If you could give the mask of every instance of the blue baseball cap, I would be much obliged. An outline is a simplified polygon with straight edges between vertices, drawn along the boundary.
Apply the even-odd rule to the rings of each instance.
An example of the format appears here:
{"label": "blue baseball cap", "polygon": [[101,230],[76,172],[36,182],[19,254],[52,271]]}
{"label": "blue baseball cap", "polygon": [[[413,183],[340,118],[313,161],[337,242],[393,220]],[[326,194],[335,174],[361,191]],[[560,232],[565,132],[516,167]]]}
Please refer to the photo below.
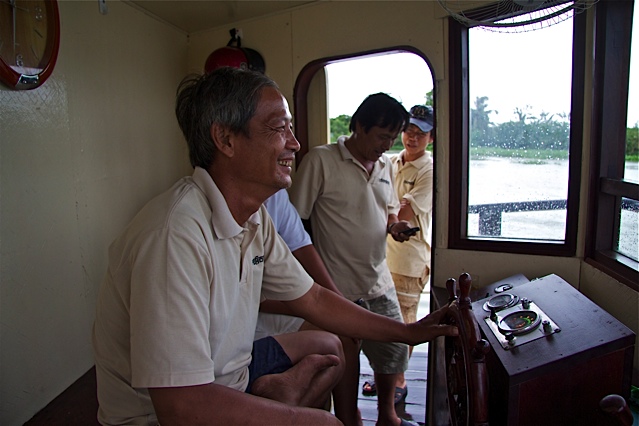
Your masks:
{"label": "blue baseball cap", "polygon": [[421,131],[425,132],[429,132],[433,129],[433,125],[434,121],[432,107],[428,106],[420,105],[414,105],[410,110],[410,124],[413,124],[420,128]]}

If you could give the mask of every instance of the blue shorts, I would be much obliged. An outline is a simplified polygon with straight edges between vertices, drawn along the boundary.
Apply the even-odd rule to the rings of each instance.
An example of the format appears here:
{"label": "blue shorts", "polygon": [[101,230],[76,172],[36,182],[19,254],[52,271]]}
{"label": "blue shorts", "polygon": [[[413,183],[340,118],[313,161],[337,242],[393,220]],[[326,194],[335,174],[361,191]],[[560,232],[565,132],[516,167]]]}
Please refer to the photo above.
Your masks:
{"label": "blue shorts", "polygon": [[249,366],[249,382],[245,392],[250,394],[252,385],[259,377],[270,374],[277,374],[286,371],[292,367],[292,362],[279,343],[273,337],[269,336],[253,342],[252,360]]}

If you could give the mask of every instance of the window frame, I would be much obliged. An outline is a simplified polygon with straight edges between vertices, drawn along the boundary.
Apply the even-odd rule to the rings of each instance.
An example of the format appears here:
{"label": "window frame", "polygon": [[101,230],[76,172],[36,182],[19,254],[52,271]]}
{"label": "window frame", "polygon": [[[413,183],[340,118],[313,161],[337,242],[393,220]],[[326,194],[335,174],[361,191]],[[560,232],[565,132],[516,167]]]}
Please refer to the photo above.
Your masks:
{"label": "window frame", "polygon": [[586,43],[586,16],[582,13],[573,16],[573,44],[570,128],[569,167],[565,240],[561,242],[539,241],[522,241],[494,239],[487,237],[468,237],[467,232],[468,211],[469,143],[469,113],[471,105],[469,94],[469,37],[469,28],[453,18],[449,18],[449,61],[450,143],[449,246],[452,249],[557,256],[574,256],[576,252],[580,190],[584,112],[579,106],[584,104],[585,61]]}
{"label": "window frame", "polygon": [[[593,77],[593,109],[592,113],[590,167],[591,172],[589,184],[590,192],[588,202],[588,232],[586,238],[586,252],[585,261],[635,290],[639,292],[639,262],[615,251],[616,235],[619,231],[620,203],[622,197],[639,200],[639,184],[624,180],[625,155],[630,59],[630,49],[633,21],[634,0],[598,2],[595,6],[594,72]],[[639,23],[634,24],[639,32]]]}

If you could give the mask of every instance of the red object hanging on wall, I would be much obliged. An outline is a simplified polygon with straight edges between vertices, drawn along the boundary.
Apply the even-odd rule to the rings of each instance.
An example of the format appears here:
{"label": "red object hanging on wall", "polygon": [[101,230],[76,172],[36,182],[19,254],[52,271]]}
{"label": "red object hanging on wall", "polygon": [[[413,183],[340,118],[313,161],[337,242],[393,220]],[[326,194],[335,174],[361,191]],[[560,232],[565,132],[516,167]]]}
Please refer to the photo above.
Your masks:
{"label": "red object hanging on wall", "polygon": [[237,34],[237,29],[230,29],[231,39],[226,46],[215,50],[207,58],[204,69],[207,74],[218,68],[226,66],[257,71],[263,73],[265,72],[265,64],[261,55],[255,50],[241,47],[241,39]]}

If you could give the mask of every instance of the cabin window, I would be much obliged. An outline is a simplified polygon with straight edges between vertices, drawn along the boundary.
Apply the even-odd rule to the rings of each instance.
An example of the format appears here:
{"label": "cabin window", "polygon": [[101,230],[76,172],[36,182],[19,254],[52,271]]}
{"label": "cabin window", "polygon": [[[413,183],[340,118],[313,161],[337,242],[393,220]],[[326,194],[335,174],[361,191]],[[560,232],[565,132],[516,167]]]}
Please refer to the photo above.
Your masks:
{"label": "cabin window", "polygon": [[[639,28],[639,7],[635,2],[633,16],[633,24],[631,40],[629,83],[628,93],[634,95],[628,97],[628,110],[626,124],[624,167],[623,180],[631,184],[636,196],[639,182],[639,170],[638,165],[639,155]],[[639,263],[639,232],[638,228],[639,216],[639,200],[621,196],[621,209],[619,215],[619,223],[618,240],[615,247],[619,253]]]}
{"label": "cabin window", "polygon": [[636,2],[597,2],[595,19],[596,33],[595,45],[594,96],[591,161],[592,178],[590,184],[592,191],[589,201],[589,228],[586,257],[587,261],[635,289],[639,291],[639,251],[638,247],[639,197],[639,173],[638,169],[639,143],[639,14]]}
{"label": "cabin window", "polygon": [[[469,128],[468,201],[467,236],[479,238],[489,237],[498,239],[564,242],[566,233],[566,202],[568,193],[571,81],[572,59],[572,22],[568,20],[542,30],[517,33],[501,33],[478,27],[469,29]],[[552,63],[553,73],[547,72]]]}
{"label": "cabin window", "polygon": [[576,17],[544,28],[528,31],[503,33],[479,27],[469,28],[450,18],[451,145],[450,248],[570,256],[575,255],[581,154],[582,110],[572,105],[583,105],[580,91],[571,89],[583,87],[583,35]]}

